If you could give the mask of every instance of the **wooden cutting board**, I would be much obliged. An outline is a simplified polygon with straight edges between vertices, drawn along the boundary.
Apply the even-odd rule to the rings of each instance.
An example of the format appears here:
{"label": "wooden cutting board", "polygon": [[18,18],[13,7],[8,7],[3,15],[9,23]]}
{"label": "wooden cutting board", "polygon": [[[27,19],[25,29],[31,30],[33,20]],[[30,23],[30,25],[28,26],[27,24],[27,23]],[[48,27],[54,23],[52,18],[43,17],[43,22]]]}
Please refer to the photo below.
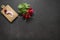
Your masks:
{"label": "wooden cutting board", "polygon": [[5,7],[4,5],[0,7],[2,7],[1,13],[11,22],[17,17],[18,17],[18,13],[15,12],[10,5],[6,5]]}

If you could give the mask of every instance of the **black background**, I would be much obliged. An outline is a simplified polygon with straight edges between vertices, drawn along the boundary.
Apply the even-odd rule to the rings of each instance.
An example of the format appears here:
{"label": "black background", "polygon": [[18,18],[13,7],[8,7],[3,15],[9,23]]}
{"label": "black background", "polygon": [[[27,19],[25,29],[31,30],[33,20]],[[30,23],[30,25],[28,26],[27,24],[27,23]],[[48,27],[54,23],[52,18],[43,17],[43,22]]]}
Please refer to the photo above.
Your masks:
{"label": "black background", "polygon": [[[31,20],[27,22],[22,19],[23,18],[19,16],[13,23],[10,23],[0,12],[0,40],[59,40],[59,36],[60,30],[59,32],[60,28],[59,30],[60,26],[59,28],[60,22],[60,15],[59,11],[60,13],[59,6],[60,8],[59,1],[57,0],[0,0],[0,6],[3,4],[5,5],[9,4],[17,13],[18,9],[18,7],[17,9],[18,4],[26,2],[29,3],[34,10],[34,15]],[[1,7],[0,8],[0,10],[2,10]]]}

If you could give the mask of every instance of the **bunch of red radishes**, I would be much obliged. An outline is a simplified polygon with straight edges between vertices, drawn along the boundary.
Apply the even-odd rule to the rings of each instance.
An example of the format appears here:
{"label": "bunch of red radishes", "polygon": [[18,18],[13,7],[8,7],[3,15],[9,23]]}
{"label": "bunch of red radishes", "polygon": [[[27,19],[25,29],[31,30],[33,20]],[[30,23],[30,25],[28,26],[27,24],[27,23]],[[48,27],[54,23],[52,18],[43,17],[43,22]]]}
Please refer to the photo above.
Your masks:
{"label": "bunch of red radishes", "polygon": [[30,19],[32,16],[34,12],[34,11],[30,5],[31,4],[24,3],[22,5],[21,3],[18,7],[20,15],[23,15],[21,16],[25,19]]}
{"label": "bunch of red radishes", "polygon": [[29,8],[26,12],[25,14],[22,14],[23,18],[27,19],[31,18],[34,12],[32,8]]}

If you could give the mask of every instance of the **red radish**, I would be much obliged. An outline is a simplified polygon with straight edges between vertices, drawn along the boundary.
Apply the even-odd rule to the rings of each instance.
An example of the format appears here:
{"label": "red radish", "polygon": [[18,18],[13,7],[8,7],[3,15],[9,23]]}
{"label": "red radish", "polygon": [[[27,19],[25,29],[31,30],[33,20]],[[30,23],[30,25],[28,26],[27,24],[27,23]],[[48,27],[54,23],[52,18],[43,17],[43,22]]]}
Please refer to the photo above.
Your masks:
{"label": "red radish", "polygon": [[25,18],[26,14],[22,14],[23,18]]}
{"label": "red radish", "polygon": [[34,12],[33,9],[29,11],[31,12],[29,13],[32,17],[33,12]]}
{"label": "red radish", "polygon": [[27,13],[25,17],[25,19],[29,19],[31,16]]}
{"label": "red radish", "polygon": [[30,11],[28,8],[27,13],[33,13],[33,12],[32,8]]}
{"label": "red radish", "polygon": [[27,10],[27,13],[31,14],[29,15],[32,16],[33,12],[34,12],[32,8],[31,10]]}
{"label": "red radish", "polygon": [[32,10],[34,9],[30,10],[30,14],[31,13],[35,12]]}
{"label": "red radish", "polygon": [[30,17],[30,15],[28,13],[26,14],[21,15],[24,17],[22,18],[29,19]]}
{"label": "red radish", "polygon": [[29,19],[30,18],[30,14],[29,16],[26,16],[26,19]]}

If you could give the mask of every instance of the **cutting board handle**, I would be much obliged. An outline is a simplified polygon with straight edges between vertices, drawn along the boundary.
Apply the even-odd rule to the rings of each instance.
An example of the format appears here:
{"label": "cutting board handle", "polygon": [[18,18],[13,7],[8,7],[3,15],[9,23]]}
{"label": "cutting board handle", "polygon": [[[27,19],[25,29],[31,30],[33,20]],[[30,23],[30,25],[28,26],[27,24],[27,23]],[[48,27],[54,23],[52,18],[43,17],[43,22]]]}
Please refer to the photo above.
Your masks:
{"label": "cutting board handle", "polygon": [[5,6],[6,5],[1,5],[1,8],[4,8]]}

